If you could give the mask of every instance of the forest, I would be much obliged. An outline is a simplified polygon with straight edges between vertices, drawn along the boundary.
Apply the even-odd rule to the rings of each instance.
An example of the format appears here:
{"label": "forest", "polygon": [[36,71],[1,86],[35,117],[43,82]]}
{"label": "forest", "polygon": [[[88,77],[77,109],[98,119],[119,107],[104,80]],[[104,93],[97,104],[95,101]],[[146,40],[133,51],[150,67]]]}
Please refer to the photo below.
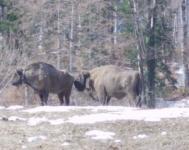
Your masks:
{"label": "forest", "polygon": [[[13,74],[16,69],[24,67],[34,62],[41,61],[51,64],[61,70],[68,70],[71,74],[76,74],[81,70],[89,70],[98,66],[109,64],[117,65],[123,68],[132,68],[139,71],[142,78],[142,100],[149,108],[154,108],[156,99],[161,98],[172,100],[187,96],[189,92],[189,70],[188,66],[189,46],[187,41],[189,40],[189,0],[89,0],[9,0],[0,0],[0,73],[0,97],[6,100],[1,104],[6,104],[7,99],[17,99],[21,97],[15,89],[11,89],[9,85]],[[31,99],[30,93],[26,87],[24,87],[24,99]],[[30,102],[21,102],[25,104]]]}

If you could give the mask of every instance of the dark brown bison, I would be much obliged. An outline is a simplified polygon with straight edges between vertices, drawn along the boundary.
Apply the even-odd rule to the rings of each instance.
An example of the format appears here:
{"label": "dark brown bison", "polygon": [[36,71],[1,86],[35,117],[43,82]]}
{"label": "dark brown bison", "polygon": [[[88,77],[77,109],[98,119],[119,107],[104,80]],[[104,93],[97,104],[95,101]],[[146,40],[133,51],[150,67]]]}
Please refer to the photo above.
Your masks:
{"label": "dark brown bison", "polygon": [[91,70],[91,71],[80,74],[79,79],[74,81],[75,88],[79,91],[84,91],[86,88],[88,91],[90,96],[94,99],[98,99],[104,105],[108,105],[109,102],[112,96],[118,99],[121,99],[126,96],[129,100],[129,103],[133,105],[133,104],[137,106],[141,106],[140,94],[141,92],[141,83],[140,76],[138,71],[130,70],[123,70],[116,66],[112,65],[108,65],[99,67],[96,68]]}
{"label": "dark brown bison", "polygon": [[47,102],[49,93],[54,93],[58,95],[60,102],[61,106],[62,105],[64,104],[64,98],[65,96],[65,105],[69,105],[69,101],[73,83],[74,83],[74,79],[69,73],[57,70],[55,67],[49,64],[42,62],[39,62],[28,65],[25,69],[17,70],[13,78],[12,85],[17,86],[23,84],[23,83],[28,85],[38,93],[41,100],[41,105],[47,105]]}

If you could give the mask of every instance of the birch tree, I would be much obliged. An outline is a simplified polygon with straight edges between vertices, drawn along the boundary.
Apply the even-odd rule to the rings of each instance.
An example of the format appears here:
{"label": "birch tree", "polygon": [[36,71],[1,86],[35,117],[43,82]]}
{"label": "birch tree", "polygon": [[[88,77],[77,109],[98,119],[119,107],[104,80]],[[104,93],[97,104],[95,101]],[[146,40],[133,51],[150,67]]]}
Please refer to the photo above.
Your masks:
{"label": "birch tree", "polygon": [[142,89],[141,96],[141,100],[143,104],[146,104],[145,91],[145,87],[144,70],[144,56],[146,49],[144,41],[144,37],[142,29],[141,24],[139,21],[139,16],[140,18],[139,13],[140,15],[139,10],[138,4],[139,4],[137,0],[133,0],[131,1],[130,1],[133,6],[133,10],[134,26],[134,32],[137,43],[138,57],[138,66],[141,78],[141,91]]}
{"label": "birch tree", "polygon": [[73,65],[73,56],[72,52],[73,48],[73,34],[74,20],[74,1],[72,0],[71,3],[71,13],[70,18],[71,16],[70,21],[70,35],[69,50],[69,71],[72,71]]}
{"label": "birch tree", "polygon": [[189,63],[188,59],[189,53],[189,42],[188,44],[189,38],[189,0],[183,0],[182,3],[182,9],[183,29],[184,36],[183,39],[183,48],[182,55],[183,59],[184,75],[184,85],[186,91],[189,87],[189,68],[188,63]]}

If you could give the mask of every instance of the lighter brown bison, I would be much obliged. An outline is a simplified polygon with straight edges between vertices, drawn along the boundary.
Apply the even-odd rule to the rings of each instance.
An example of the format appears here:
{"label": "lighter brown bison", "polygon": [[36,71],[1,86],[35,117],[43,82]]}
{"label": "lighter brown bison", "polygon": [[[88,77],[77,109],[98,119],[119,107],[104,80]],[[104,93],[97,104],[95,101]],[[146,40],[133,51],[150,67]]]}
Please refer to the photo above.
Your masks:
{"label": "lighter brown bison", "polygon": [[69,105],[69,101],[73,83],[74,81],[74,79],[69,73],[57,70],[55,67],[49,64],[42,62],[38,62],[36,63],[35,63],[28,65],[25,69],[17,70],[13,78],[12,84],[15,86],[18,86],[24,83],[25,84],[26,84],[36,91],[37,92],[41,100],[41,105],[47,105],[47,102],[49,93],[54,93],[58,95],[60,102],[61,106],[64,102],[64,96],[65,98],[65,105]]}
{"label": "lighter brown bison", "polygon": [[[141,92],[141,81],[140,76],[138,71],[130,70],[124,70],[116,66],[112,65],[106,65],[104,66],[98,67],[88,72],[81,73],[79,79],[74,81],[75,88],[79,91],[84,91],[86,88],[93,99],[97,99],[104,105],[108,105],[109,102],[112,96],[118,99],[121,99],[126,96],[129,100],[129,103],[133,105],[133,104],[137,106],[141,106],[140,94]],[[96,94],[97,98],[95,96]]]}

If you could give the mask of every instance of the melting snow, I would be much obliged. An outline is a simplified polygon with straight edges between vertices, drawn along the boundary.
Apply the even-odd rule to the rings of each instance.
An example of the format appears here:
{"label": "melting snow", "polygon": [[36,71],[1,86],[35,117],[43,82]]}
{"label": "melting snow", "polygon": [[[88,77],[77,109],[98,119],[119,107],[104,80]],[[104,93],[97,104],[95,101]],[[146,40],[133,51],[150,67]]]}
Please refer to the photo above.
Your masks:
{"label": "melting snow", "polygon": [[46,112],[64,112],[69,110],[62,106],[39,106],[41,107],[31,108],[33,109],[22,110],[25,112],[31,113]]}
{"label": "melting snow", "polygon": [[22,145],[22,149],[26,149],[27,147],[28,146]]}
{"label": "melting snow", "polygon": [[64,123],[64,120],[62,119],[58,119],[54,120],[49,120],[48,122],[52,125],[59,125]]}
{"label": "melting snow", "polygon": [[47,137],[40,135],[38,136],[28,137],[27,140],[28,142],[32,142],[40,140],[46,140],[47,138]]}
{"label": "melting snow", "polygon": [[0,110],[2,109],[6,109],[5,108],[4,106],[0,106]]}
{"label": "melting snow", "polygon": [[160,121],[161,119],[168,118],[187,117],[189,117],[189,109],[185,108],[175,108],[157,109],[143,109],[135,109],[137,108],[130,109],[126,109],[126,108],[124,109],[118,110],[114,112],[100,113],[86,115],[78,116],[74,116],[70,118],[69,118],[67,122],[75,124],[91,124],[101,122],[109,121],[124,120],[136,120],[153,121]]}
{"label": "melting snow", "polygon": [[37,125],[43,122],[47,122],[49,120],[45,117],[41,117],[43,118],[37,117],[31,117],[33,118],[29,118],[28,123],[28,125],[33,126]]}
{"label": "melting snow", "polygon": [[24,107],[20,105],[13,105],[15,106],[11,106],[6,109],[8,110],[12,110],[23,109]]}
{"label": "melting snow", "polygon": [[68,106],[70,107],[66,106],[40,106],[38,107],[37,107],[29,109],[23,110],[23,112],[33,113],[48,112],[66,112],[74,110],[90,110],[92,112],[98,112],[100,110],[113,111],[111,112],[116,111],[119,109],[120,110],[127,108],[128,109],[134,109],[129,107],[115,106],[117,107],[113,106],[82,106],[84,107],[80,106]]}
{"label": "melting snow", "polygon": [[[77,115],[67,118],[67,119],[63,117],[62,118],[58,118],[51,120],[45,117],[34,117],[27,119],[28,123],[28,125],[34,126],[39,124],[43,122],[47,122],[51,124],[52,125],[58,125],[66,123],[81,124],[92,124],[102,122],[106,122],[124,120],[131,120],[156,121],[160,121],[161,119],[172,118],[185,117],[189,117],[189,108],[173,108],[153,109],[139,109],[135,108],[119,107],[112,107],[114,106],[109,107],[105,106],[107,107],[100,107],[100,110],[104,110],[103,113],[98,112],[91,112],[91,114],[83,115]],[[80,106],[79,108],[75,107],[75,110],[81,110]],[[50,110],[50,111],[54,109],[58,111],[55,106],[54,108]],[[87,109],[90,107],[84,107],[86,108],[82,108],[83,109]],[[94,109],[98,109],[98,106],[97,108]]]}
{"label": "melting snow", "polygon": [[120,141],[122,140],[116,140],[113,142],[118,143],[122,142]]}
{"label": "melting snow", "polygon": [[51,124],[52,125],[59,125],[64,123],[65,122],[64,119],[58,119],[52,120],[48,119],[45,117],[31,117],[33,118],[29,118],[27,122],[29,122],[27,124],[31,126],[35,126],[42,123],[47,122]]}
{"label": "melting snow", "polygon": [[144,134],[140,134],[138,135],[133,137],[133,139],[143,139],[148,137],[148,136]]}
{"label": "melting snow", "polygon": [[98,140],[105,139],[103,140],[108,139],[113,139],[113,136],[116,134],[112,132],[106,132],[98,130],[92,130],[87,132],[86,131],[85,135],[90,136],[91,136],[92,139]]}
{"label": "melting snow", "polygon": [[71,143],[65,142],[61,145],[64,146],[69,146],[70,144]]}
{"label": "melting snow", "polygon": [[[44,122],[48,123],[52,125],[58,125],[66,123],[81,124],[92,124],[102,122],[107,122],[123,120],[133,120],[154,121],[159,121],[162,119],[176,118],[183,117],[189,118],[189,100],[185,99],[178,101],[166,101],[158,100],[157,103],[158,108],[154,109],[142,109],[129,107],[115,106],[90,106],[84,107],[68,106],[70,107],[64,106],[49,106],[37,107],[29,109],[22,109],[24,107],[17,105],[8,107],[6,110],[10,110],[10,111],[14,110],[21,109],[20,112],[28,113],[33,114],[33,113],[48,112],[52,113],[59,112],[79,111],[84,110],[90,111],[90,113],[89,114],[79,115],[74,115],[68,118],[64,117],[64,115],[61,116],[63,117],[57,118],[49,119],[45,117],[39,117],[23,118],[15,116],[8,117],[7,120],[12,121],[27,121],[27,125],[34,126]],[[0,106],[0,110],[1,108],[3,109],[4,108]]]}
{"label": "melting snow", "polygon": [[162,133],[161,131],[161,135],[165,136],[166,134],[167,136],[167,132],[163,131]]}
{"label": "melting snow", "polygon": [[16,120],[21,121],[26,121],[28,119],[24,118],[23,118],[15,116],[12,116],[7,119],[10,121],[18,121]]}

